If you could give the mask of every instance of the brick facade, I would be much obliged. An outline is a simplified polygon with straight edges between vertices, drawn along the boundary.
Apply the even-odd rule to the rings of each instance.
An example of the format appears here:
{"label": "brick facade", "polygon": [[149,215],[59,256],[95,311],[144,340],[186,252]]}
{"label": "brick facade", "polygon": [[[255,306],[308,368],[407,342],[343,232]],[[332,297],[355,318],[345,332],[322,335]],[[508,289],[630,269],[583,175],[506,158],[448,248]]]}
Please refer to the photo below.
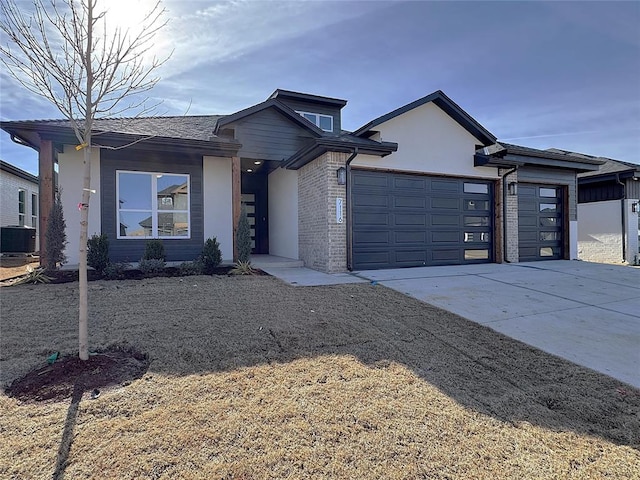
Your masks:
{"label": "brick facade", "polygon": [[[347,271],[346,210],[346,186],[337,184],[336,171],[339,167],[345,166],[348,153],[327,152],[299,169],[298,174],[298,211],[299,233],[299,257],[307,267],[330,273]],[[337,223],[336,210],[336,198],[341,198],[343,202],[342,223]]]}
{"label": "brick facade", "polygon": [[[506,229],[506,250],[504,260],[510,262],[514,263],[519,261],[519,240],[518,201],[518,195],[510,195],[507,190],[506,199],[506,216],[503,229]],[[507,188],[510,183],[518,183],[518,173],[517,170],[506,177],[506,182]]]}

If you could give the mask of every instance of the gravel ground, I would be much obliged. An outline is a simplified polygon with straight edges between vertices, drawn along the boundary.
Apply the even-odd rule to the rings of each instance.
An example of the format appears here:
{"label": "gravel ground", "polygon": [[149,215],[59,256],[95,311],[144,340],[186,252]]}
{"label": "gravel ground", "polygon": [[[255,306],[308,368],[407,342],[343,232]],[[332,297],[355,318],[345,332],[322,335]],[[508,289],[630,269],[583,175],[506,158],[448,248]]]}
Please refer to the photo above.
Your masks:
{"label": "gravel ground", "polygon": [[[291,287],[272,277],[196,277],[90,282],[90,345],[95,349],[114,345],[136,348],[150,357],[149,373],[127,386],[104,392],[99,399],[26,405],[0,394],[0,433],[0,478],[50,478],[53,472],[74,478],[430,478],[640,478],[640,392],[620,382],[535,349],[459,317],[380,286],[362,284],[321,287]],[[1,339],[0,380],[3,386],[43,364],[52,352],[71,353],[77,348],[77,283],[0,288]]]}

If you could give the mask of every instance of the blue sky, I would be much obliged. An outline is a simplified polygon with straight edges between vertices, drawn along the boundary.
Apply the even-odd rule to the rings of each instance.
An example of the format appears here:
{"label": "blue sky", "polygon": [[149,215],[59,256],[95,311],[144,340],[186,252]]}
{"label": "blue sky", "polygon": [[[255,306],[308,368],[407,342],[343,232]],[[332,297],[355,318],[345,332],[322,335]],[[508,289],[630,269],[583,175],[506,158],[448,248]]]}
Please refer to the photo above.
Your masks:
{"label": "blue sky", "polygon": [[[349,102],[343,110],[343,128],[353,130],[376,117],[441,88],[446,94],[502,141],[538,148],[554,147],[640,163],[640,2],[370,2],[304,1],[297,2],[165,0],[170,22],[156,48],[160,51],[175,50],[161,72],[162,79],[150,95],[163,101],[161,114],[228,114],[265,100],[276,87],[345,99]],[[60,114],[49,104],[18,86],[4,72],[0,72],[0,119],[5,120],[60,118]],[[37,173],[37,153],[12,143],[4,131],[0,137],[0,158],[33,173]],[[131,10],[134,0],[125,3]]]}

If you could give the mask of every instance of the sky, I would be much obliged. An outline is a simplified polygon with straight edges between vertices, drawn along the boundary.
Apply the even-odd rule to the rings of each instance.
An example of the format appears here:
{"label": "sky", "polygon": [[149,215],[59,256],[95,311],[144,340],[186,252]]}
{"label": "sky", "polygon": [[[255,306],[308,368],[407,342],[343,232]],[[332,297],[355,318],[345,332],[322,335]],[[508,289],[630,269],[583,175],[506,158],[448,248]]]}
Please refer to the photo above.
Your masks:
{"label": "sky", "polygon": [[[159,73],[162,79],[148,95],[162,103],[157,113],[165,115],[229,114],[263,101],[278,88],[344,99],[349,102],[342,112],[343,129],[354,130],[377,117],[440,89],[495,136],[506,142],[541,149],[553,147],[640,164],[640,2],[474,2],[322,1],[252,1],[164,0],[169,24],[161,32],[154,51],[161,55],[174,51]],[[0,120],[61,119],[60,113],[45,100],[29,92],[0,70]],[[0,158],[37,175],[37,152],[13,143],[5,132],[0,132]],[[151,1],[110,1],[113,16],[130,23],[136,10],[146,9]]]}

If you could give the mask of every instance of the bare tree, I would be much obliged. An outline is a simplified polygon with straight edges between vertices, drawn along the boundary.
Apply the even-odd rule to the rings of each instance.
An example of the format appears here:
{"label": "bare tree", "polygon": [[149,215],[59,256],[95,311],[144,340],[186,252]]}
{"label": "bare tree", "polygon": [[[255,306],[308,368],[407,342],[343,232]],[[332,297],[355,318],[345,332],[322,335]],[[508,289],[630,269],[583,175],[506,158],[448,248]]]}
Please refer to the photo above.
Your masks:
{"label": "bare tree", "polygon": [[3,0],[0,4],[0,29],[8,40],[0,46],[1,59],[10,73],[22,86],[51,102],[69,122],[78,142],[76,149],[84,151],[84,170],[82,195],[79,203],[81,207],[79,261],[79,355],[82,360],[88,360],[88,312],[87,257],[88,218],[91,188],[91,155],[93,146],[94,127],[96,119],[121,116],[124,112],[138,116],[146,114],[158,105],[150,106],[144,92],[148,92],[159,81],[157,70],[168,57],[161,59],[150,55],[156,35],[166,23],[160,1],[150,8],[135,30],[119,27],[109,16],[109,1],[99,8],[99,0],[51,0],[45,5],[44,0],[33,0],[33,10],[27,13],[12,0]]}

